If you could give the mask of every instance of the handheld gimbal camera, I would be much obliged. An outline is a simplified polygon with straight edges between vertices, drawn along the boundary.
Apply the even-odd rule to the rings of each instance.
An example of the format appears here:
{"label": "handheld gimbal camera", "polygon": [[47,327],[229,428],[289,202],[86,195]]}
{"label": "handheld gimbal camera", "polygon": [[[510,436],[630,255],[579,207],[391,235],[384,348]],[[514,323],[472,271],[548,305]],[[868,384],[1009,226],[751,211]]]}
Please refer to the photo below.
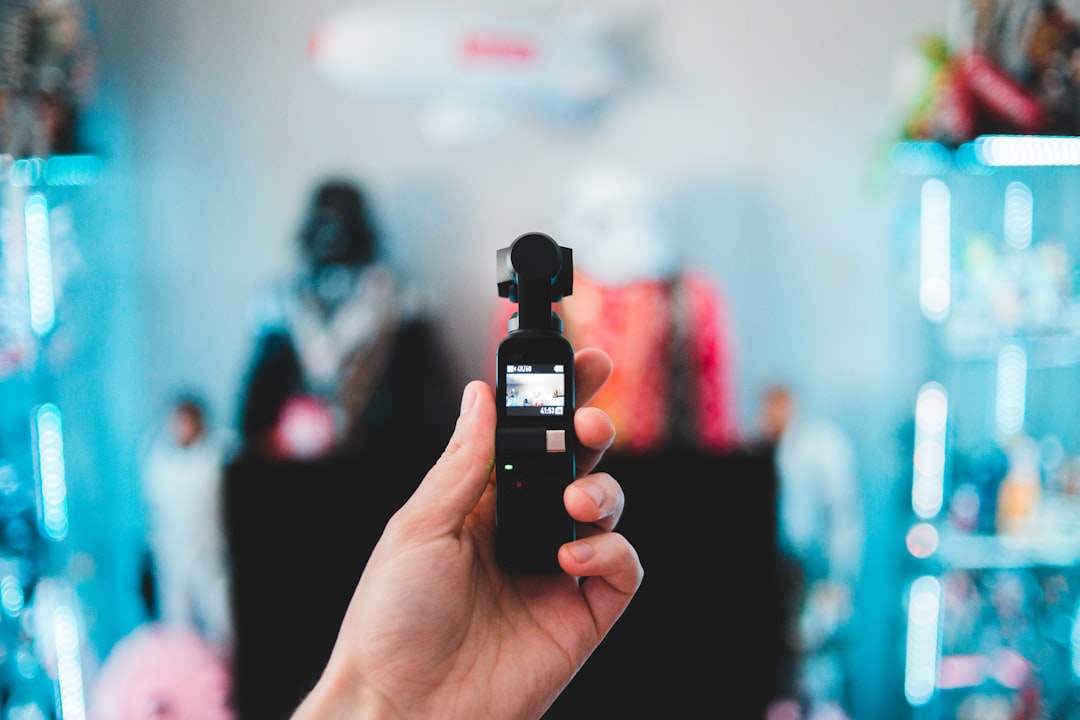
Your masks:
{"label": "handheld gimbal camera", "polygon": [[509,247],[497,251],[497,280],[499,293],[519,306],[509,322],[509,333],[497,350],[497,383],[498,415],[495,446],[495,462],[497,502],[496,557],[503,570],[516,573],[541,573],[561,571],[556,556],[561,545],[575,539],[575,524],[564,508],[563,493],[576,475],[576,437],[574,433],[574,350],[562,334],[562,320],[551,306],[572,292],[573,274],[572,252],[543,233],[528,233],[517,238]]}

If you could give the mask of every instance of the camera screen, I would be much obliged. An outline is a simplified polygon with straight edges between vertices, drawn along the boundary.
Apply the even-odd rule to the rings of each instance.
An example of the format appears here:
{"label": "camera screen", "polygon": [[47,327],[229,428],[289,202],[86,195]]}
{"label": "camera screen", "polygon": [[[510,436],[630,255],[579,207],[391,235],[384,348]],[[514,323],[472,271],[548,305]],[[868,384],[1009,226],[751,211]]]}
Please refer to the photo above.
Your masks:
{"label": "camera screen", "polygon": [[565,411],[565,396],[566,390],[564,364],[518,364],[506,366],[506,392],[505,405],[508,416],[536,416],[549,415],[562,416]]}

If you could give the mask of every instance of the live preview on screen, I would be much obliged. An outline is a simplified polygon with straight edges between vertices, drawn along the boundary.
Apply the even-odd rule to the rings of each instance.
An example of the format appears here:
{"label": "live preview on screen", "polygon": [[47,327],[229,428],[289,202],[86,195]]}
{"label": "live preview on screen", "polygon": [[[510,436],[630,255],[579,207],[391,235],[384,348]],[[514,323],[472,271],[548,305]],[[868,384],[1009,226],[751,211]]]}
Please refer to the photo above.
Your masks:
{"label": "live preview on screen", "polygon": [[539,364],[506,365],[506,402],[507,416],[563,415],[565,406],[565,379],[564,364]]}

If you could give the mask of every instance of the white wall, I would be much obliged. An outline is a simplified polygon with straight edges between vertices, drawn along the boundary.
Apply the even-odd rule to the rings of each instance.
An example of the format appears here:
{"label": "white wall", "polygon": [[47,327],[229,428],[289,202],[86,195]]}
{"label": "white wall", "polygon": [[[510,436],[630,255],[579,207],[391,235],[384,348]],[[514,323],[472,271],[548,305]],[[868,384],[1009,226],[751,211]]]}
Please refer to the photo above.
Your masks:
{"label": "white wall", "polygon": [[884,249],[888,207],[870,188],[880,143],[890,140],[899,121],[890,107],[891,63],[918,31],[940,24],[941,4],[932,0],[894,4],[856,2],[729,4],[701,1],[607,3],[613,13],[645,18],[649,76],[588,133],[560,134],[526,123],[485,146],[446,148],[429,144],[409,109],[373,104],[331,85],[315,73],[305,56],[308,33],[320,19],[348,3],[325,1],[248,5],[195,0],[160,5],[102,1],[102,35],[123,45],[104,48],[128,106],[132,156],[116,159],[129,164],[136,183],[149,398],[158,398],[175,382],[205,384],[223,416],[230,414],[249,335],[244,312],[255,291],[291,266],[294,234],[311,186],[325,173],[341,171],[369,187],[393,254],[415,275],[455,302],[449,320],[464,377],[486,367],[475,316],[493,296],[490,253],[525,230],[552,228],[566,177],[585,160],[614,159],[653,175],[682,201],[682,251],[724,285],[736,317],[745,413],[750,421],[754,387],[768,374],[814,379],[810,398],[828,412],[889,384],[893,348],[887,295],[894,273]]}
{"label": "white wall", "polygon": [[[307,35],[319,20],[349,3],[334,0],[246,3],[230,0],[147,3],[122,0],[96,0],[105,87],[118,120],[112,161],[129,171],[135,224],[142,376],[137,384],[146,420],[175,386],[193,384],[209,390],[219,422],[231,423],[250,338],[246,307],[256,291],[292,266],[294,234],[313,182],[331,171],[349,174],[369,188],[394,258],[446,302],[445,326],[461,381],[487,372],[487,311],[494,299],[493,252],[524,231],[553,229],[565,180],[585,160],[617,160],[655,176],[675,197],[683,256],[715,278],[727,295],[734,320],[742,420],[753,424],[757,390],[770,378],[795,381],[811,410],[832,416],[852,428],[866,473],[871,555],[891,551],[891,538],[878,541],[874,528],[889,523],[897,498],[888,456],[916,382],[907,360],[906,311],[896,299],[900,276],[891,237],[889,196],[877,184],[882,148],[893,138],[900,121],[892,104],[892,63],[920,31],[941,27],[946,12],[941,0],[736,3],[707,0],[602,2],[611,12],[643,18],[648,76],[590,131],[563,135],[526,122],[490,144],[454,149],[428,143],[412,111],[361,100],[321,79],[306,60]],[[881,601],[876,619],[890,621],[888,605]]]}

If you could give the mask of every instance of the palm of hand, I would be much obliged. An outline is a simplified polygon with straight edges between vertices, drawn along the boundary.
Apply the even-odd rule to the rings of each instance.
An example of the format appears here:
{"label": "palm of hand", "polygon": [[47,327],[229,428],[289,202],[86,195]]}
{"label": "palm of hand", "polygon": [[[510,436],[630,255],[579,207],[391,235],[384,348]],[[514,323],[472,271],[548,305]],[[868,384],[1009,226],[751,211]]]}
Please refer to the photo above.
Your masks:
{"label": "palm of hand", "polygon": [[517,576],[505,574],[494,560],[495,494],[492,472],[496,410],[492,389],[480,380],[469,384],[463,396],[462,414],[446,450],[409,500],[389,522],[364,571],[342,625],[341,633],[323,678],[295,718],[357,717],[460,718],[540,718],[626,607],[644,576],[634,548],[613,530],[621,515],[624,496],[617,482],[605,473],[590,473],[614,437],[614,427],[604,412],[584,406],[610,373],[610,359],[599,351],[578,351],[575,364],[580,403],[574,419],[579,477],[565,492],[566,511],[579,523],[579,539],[559,550],[559,563],[568,574]]}
{"label": "palm of hand", "polygon": [[[425,709],[400,709],[418,716],[506,718],[525,708],[530,716],[541,714],[562,688],[561,682],[548,679],[573,676],[600,638],[600,632],[574,576],[508,576],[498,568],[494,556],[490,522],[475,519],[494,512],[494,487],[491,483],[459,534],[442,532],[434,518],[412,518],[402,544],[391,559],[395,578],[368,589],[361,583],[356,601],[384,620],[378,627],[364,626],[358,641],[366,645],[366,664],[357,668],[366,681],[384,689],[387,696],[423,699]],[[532,688],[535,697],[521,698],[522,687]],[[477,698],[485,698],[486,707],[471,707]],[[530,682],[522,683],[522,674],[534,676]],[[377,548],[371,562],[382,561]]]}

